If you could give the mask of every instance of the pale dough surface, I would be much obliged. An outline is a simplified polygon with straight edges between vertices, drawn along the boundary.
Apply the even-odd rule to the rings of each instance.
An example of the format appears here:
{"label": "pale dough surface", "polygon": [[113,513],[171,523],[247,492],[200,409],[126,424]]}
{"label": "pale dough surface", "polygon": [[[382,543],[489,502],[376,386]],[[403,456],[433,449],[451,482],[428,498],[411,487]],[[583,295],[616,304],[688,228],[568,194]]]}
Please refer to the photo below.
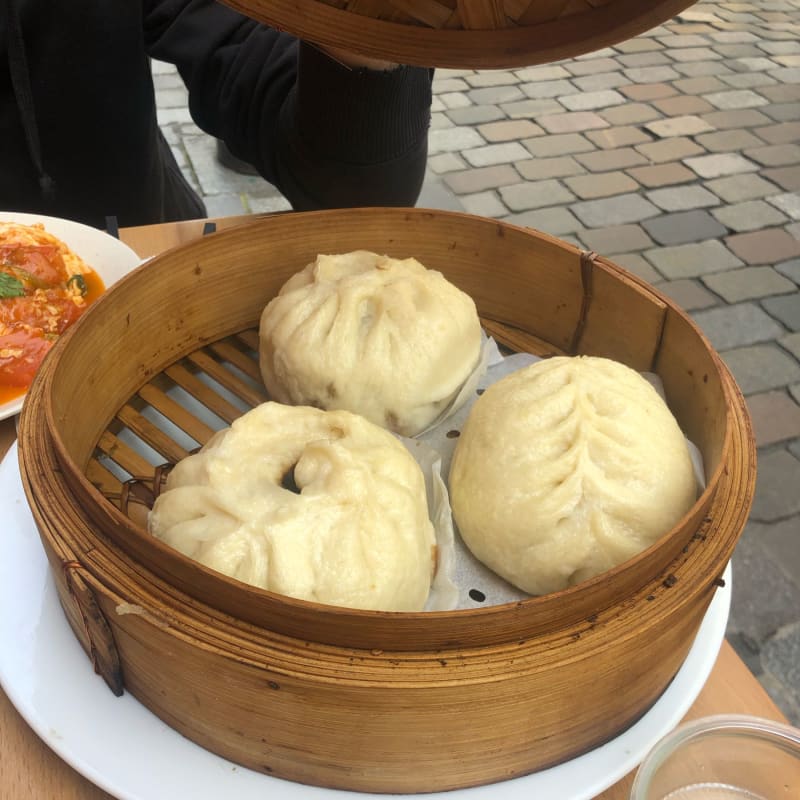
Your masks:
{"label": "pale dough surface", "polygon": [[414,436],[433,422],[452,402],[481,359],[481,326],[473,300],[434,270],[429,270],[413,258],[398,260],[363,250],[339,255],[322,255],[290,279],[266,308],[261,316],[259,353],[261,374],[271,397],[283,403],[353,411],[382,426],[407,436]]}
{"label": "pale dough surface", "polygon": [[537,595],[561,590],[614,567],[644,549],[675,525],[695,502],[697,486],[686,440],[671,412],[653,387],[640,374],[612,360],[588,357],[547,359],[513,373],[491,386],[474,404],[457,444],[449,475],[449,486],[455,519],[463,540],[478,559],[521,590]]}
{"label": "pale dough surface", "polygon": [[291,407],[269,402],[255,408],[215,435],[199,452],[180,461],[170,473],[165,491],[158,497],[149,518],[150,532],[171,546],[208,567],[255,586],[297,598],[353,608],[412,611],[423,609],[429,592],[436,554],[434,530],[428,515],[424,478],[418,465],[396,437],[356,415],[343,411],[327,412],[307,407]]}

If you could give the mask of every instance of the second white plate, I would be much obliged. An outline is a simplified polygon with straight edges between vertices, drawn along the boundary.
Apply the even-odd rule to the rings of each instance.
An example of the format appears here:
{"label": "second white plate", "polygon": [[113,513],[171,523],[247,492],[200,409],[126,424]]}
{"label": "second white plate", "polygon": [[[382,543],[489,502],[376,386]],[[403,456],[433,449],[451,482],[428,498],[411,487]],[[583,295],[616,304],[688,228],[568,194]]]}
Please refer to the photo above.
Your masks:
{"label": "second white plate", "polygon": [[[98,229],[70,220],[33,214],[0,210],[0,221],[13,222],[25,225],[42,223],[47,231],[61,240],[95,270],[108,288],[139,264],[142,259],[129,247],[118,239]],[[24,401],[24,395],[0,404],[0,421],[21,412]]]}

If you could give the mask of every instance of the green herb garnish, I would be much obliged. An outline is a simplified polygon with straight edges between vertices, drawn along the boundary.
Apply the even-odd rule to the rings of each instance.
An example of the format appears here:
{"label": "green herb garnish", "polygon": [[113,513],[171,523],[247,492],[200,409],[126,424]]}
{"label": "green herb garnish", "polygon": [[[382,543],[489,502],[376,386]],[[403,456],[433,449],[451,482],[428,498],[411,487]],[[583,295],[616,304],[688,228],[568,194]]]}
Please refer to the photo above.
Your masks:
{"label": "green herb garnish", "polygon": [[25,295],[24,287],[21,281],[8,273],[0,272],[0,299],[19,297]]}
{"label": "green herb garnish", "polygon": [[88,289],[84,277],[80,274],[74,274],[69,278],[67,282],[67,286],[74,282],[78,289],[81,296],[86,296]]}

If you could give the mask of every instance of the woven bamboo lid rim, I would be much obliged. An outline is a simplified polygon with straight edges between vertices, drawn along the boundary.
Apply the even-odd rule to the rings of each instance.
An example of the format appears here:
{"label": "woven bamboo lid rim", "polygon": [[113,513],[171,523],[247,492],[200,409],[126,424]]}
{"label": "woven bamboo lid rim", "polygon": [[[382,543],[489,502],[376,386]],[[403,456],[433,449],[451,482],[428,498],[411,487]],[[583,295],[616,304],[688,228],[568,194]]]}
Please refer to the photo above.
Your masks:
{"label": "woven bamboo lid rim", "polygon": [[[600,49],[637,35],[675,16],[692,4],[687,0],[593,0],[586,0],[584,10],[573,14],[575,5],[564,2],[548,3],[537,0],[520,4],[474,2],[480,20],[492,17],[494,12],[485,9],[499,5],[507,26],[465,29],[469,26],[436,28],[421,24],[406,24],[375,18],[368,14],[381,6],[357,5],[357,13],[314,0],[224,0],[226,4],[247,15],[314,43],[342,48],[371,57],[413,65],[432,67],[488,69],[516,68],[551,62]],[[432,17],[441,17],[449,7],[432,2],[442,13],[433,11]],[[459,21],[463,26],[463,8],[470,8],[470,1],[457,4],[461,17]],[[414,4],[398,4],[397,8],[414,9]],[[528,8],[527,15],[511,9]],[[427,21],[434,22],[430,15],[421,14]],[[569,16],[560,16],[566,8],[570,9]]]}

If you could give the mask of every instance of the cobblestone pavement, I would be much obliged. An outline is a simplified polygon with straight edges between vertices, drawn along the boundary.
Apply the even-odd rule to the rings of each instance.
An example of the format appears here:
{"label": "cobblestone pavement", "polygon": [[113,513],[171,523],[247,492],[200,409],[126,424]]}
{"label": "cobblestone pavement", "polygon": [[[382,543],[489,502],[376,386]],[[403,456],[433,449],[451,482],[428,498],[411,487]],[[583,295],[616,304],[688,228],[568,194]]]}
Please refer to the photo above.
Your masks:
{"label": "cobblestone pavement", "polygon": [[[611,48],[549,65],[509,71],[437,71],[427,178],[419,205],[465,211],[537,228],[609,257],[662,290],[692,314],[732,370],[748,400],[759,448],[759,473],[753,513],[733,558],[733,604],[727,637],[786,714],[800,725],[800,0],[754,0],[750,2],[699,3],[666,24]],[[190,122],[183,85],[171,67],[155,64],[161,123],[189,179],[204,197],[211,216],[289,208],[280,194],[263,180],[234,173],[216,163],[214,142]]]}

